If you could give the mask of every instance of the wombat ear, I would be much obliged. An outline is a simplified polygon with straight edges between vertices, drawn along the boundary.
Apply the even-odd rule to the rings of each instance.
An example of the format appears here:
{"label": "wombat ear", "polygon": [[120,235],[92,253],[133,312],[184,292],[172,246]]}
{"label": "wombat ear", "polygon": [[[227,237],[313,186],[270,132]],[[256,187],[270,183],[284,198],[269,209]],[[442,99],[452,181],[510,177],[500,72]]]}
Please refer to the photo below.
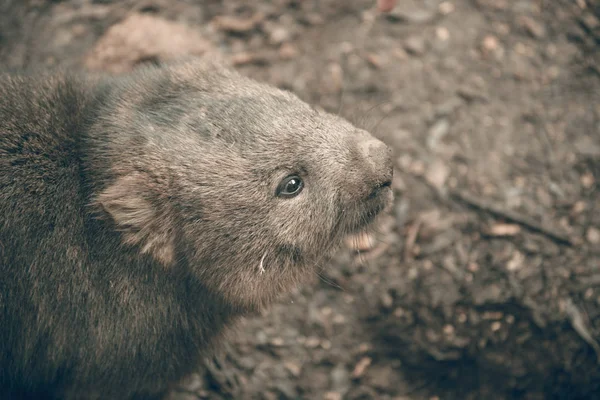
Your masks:
{"label": "wombat ear", "polygon": [[154,202],[150,200],[157,195],[151,191],[150,180],[141,173],[132,173],[119,178],[111,185],[98,195],[97,202],[112,218],[123,235],[123,243],[140,246],[142,254],[147,253],[166,266],[171,265],[174,261],[174,239],[173,224],[167,210],[158,209],[160,202]]}

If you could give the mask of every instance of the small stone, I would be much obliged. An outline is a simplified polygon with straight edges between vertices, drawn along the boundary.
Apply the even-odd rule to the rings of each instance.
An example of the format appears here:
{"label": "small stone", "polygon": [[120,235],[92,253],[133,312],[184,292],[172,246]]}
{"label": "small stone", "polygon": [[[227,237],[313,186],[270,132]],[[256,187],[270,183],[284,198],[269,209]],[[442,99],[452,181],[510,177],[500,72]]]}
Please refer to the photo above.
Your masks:
{"label": "small stone", "polygon": [[448,324],[444,326],[443,331],[446,335],[450,336],[454,334],[455,330],[454,326]]}
{"label": "small stone", "polygon": [[443,41],[447,41],[450,37],[450,35],[449,30],[445,27],[437,27],[436,30],[436,36],[439,40]]}
{"label": "small stone", "polygon": [[339,325],[343,324],[346,322],[346,318],[341,314],[336,314],[333,318],[332,320],[334,324]]}
{"label": "small stone", "polygon": [[391,21],[396,22],[400,22],[414,24],[421,24],[426,23],[431,21],[435,18],[435,14],[433,11],[421,9],[409,10],[404,9],[400,7],[397,7],[385,16]]}
{"label": "small stone", "polygon": [[503,318],[504,314],[501,312],[488,311],[486,312],[485,312],[481,315],[482,319],[487,320],[498,320]]}
{"label": "small stone", "polygon": [[443,118],[433,124],[429,130],[427,140],[427,145],[429,149],[434,150],[438,147],[440,142],[448,133],[450,128],[450,124],[447,119]]}
{"label": "small stone", "polygon": [[405,50],[409,53],[413,55],[422,55],[425,51],[426,44],[424,38],[420,36],[412,36],[407,38],[404,45]]}
{"label": "small stone", "polygon": [[289,361],[284,363],[284,366],[289,373],[293,376],[296,377],[300,376],[301,372],[301,366],[295,363]]}
{"label": "small stone", "polygon": [[331,62],[328,67],[329,77],[327,80],[327,84],[329,91],[333,93],[337,93],[341,91],[343,84],[343,69],[339,63]]}
{"label": "small stone", "polygon": [[358,352],[361,353],[365,353],[371,350],[372,349],[372,345],[370,343],[366,343],[362,342],[358,347]]}
{"label": "small stone", "polygon": [[382,61],[381,57],[376,54],[370,53],[368,55],[367,53],[366,59],[370,66],[374,67],[375,68],[380,68],[382,65]]}
{"label": "small stone", "polygon": [[322,15],[318,13],[308,13],[304,15],[300,21],[300,22],[305,23],[305,24],[314,26],[318,25],[322,25],[325,21]]}
{"label": "small stone", "polygon": [[372,362],[372,359],[369,357],[363,357],[356,365],[352,373],[352,377],[355,379],[361,377]]}
{"label": "small stone", "polygon": [[392,50],[392,55],[396,58],[400,60],[404,60],[407,59],[408,55],[406,51],[402,48],[398,47]]}
{"label": "small stone", "polygon": [[497,321],[494,321],[490,326],[491,330],[494,332],[496,332],[501,329],[502,325],[501,322]]}
{"label": "small stone", "polygon": [[525,256],[521,253],[517,251],[516,250],[513,256],[508,262],[506,266],[507,270],[512,271],[513,271],[520,269],[523,265],[524,260],[525,262]]}
{"label": "small stone", "polygon": [[443,188],[450,173],[450,170],[446,164],[446,162],[442,160],[436,159],[428,169],[425,175],[425,178],[429,184],[436,188],[440,190]]}
{"label": "small stone", "polygon": [[381,295],[380,299],[381,305],[382,303],[383,308],[388,309],[392,307],[393,303],[393,299],[391,295],[390,295],[388,291],[386,291]]}
{"label": "small stone", "polygon": [[514,236],[518,234],[521,230],[520,226],[515,224],[497,223],[492,226],[489,231],[489,234],[493,236]]}
{"label": "small stone", "polygon": [[595,245],[600,243],[600,230],[594,227],[589,227],[586,233],[586,238],[588,242]]}
{"label": "small stone", "polygon": [[278,45],[288,41],[290,38],[290,34],[288,30],[283,27],[276,27],[270,32],[269,36],[269,40],[272,45]]}
{"label": "small stone", "polygon": [[80,24],[75,24],[71,29],[74,36],[76,37],[80,37],[84,35],[87,31],[86,25],[79,23]]}
{"label": "small stone", "polygon": [[268,339],[267,334],[263,331],[259,331],[256,335],[256,340],[259,345],[263,345],[267,343]]}
{"label": "small stone", "polygon": [[499,43],[498,39],[494,36],[490,35],[486,35],[482,41],[482,48],[486,51],[490,52],[494,51],[499,47]]}
{"label": "small stone", "polygon": [[467,268],[469,271],[474,273],[479,271],[480,270],[480,266],[476,263],[474,262],[470,262],[467,266]]}
{"label": "small stone", "polygon": [[441,3],[440,3],[438,7],[439,12],[444,15],[447,15],[455,11],[455,5],[449,1],[445,1]]}
{"label": "small stone", "polygon": [[285,342],[284,342],[283,338],[278,337],[276,338],[271,339],[270,344],[275,347],[281,347],[283,346]]}
{"label": "small stone", "polygon": [[537,39],[543,38],[546,34],[546,28],[538,22],[531,18],[527,16],[522,16],[519,20],[520,25],[526,30],[528,34]]}
{"label": "small stone", "polygon": [[414,175],[418,176],[422,176],[425,172],[425,165],[423,161],[419,160],[416,160],[410,164],[410,170]]}
{"label": "small stone", "polygon": [[600,26],[600,21],[597,17],[592,14],[588,14],[581,17],[581,22],[591,31],[592,31],[599,28]]}
{"label": "small stone", "polygon": [[588,157],[600,157],[600,143],[597,143],[597,140],[592,139],[590,135],[581,136],[575,141],[574,146],[578,154]]}
{"label": "small stone", "polygon": [[310,337],[308,337],[305,342],[304,345],[309,348],[314,348],[318,347],[321,343],[321,341],[318,337],[312,336]]}
{"label": "small stone", "polygon": [[234,33],[246,33],[254,29],[260,23],[264,20],[264,14],[260,13],[257,13],[249,18],[225,15],[215,17],[212,22],[217,29],[223,31]]}
{"label": "small stone", "polygon": [[293,44],[289,43],[283,43],[280,48],[279,51],[279,57],[283,60],[289,60],[294,58],[297,57],[298,53],[298,49]]}
{"label": "small stone", "polygon": [[340,48],[342,54],[346,54],[344,55],[351,54],[354,50],[354,46],[351,42],[345,41],[341,43],[339,48]]}
{"label": "small stone", "polygon": [[505,36],[509,34],[511,30],[510,25],[509,25],[505,23],[496,23],[494,26],[496,32],[500,35]]}
{"label": "small stone", "polygon": [[139,64],[151,60],[155,60],[159,62],[172,60],[185,56],[209,56],[220,57],[209,41],[203,38],[199,32],[191,27],[184,24],[171,21],[151,15],[135,13],[108,28],[85,57],[84,62],[86,67],[95,71],[103,71],[116,74],[123,73],[133,70]]}
{"label": "small stone", "polygon": [[580,200],[580,201],[575,202],[575,203],[571,209],[571,214],[574,216],[580,215],[582,212],[586,210],[587,206],[587,204],[583,201]]}
{"label": "small stone", "polygon": [[342,394],[337,392],[331,391],[327,391],[324,396],[324,400],[341,400],[342,398]]}
{"label": "small stone", "polygon": [[348,390],[350,383],[350,378],[349,373],[346,368],[344,364],[338,364],[331,372],[331,385],[333,389],[337,392],[344,393]]}
{"label": "small stone", "polygon": [[595,181],[593,174],[589,172],[587,172],[580,177],[580,181],[583,187],[587,189],[591,188],[594,185]]}
{"label": "small stone", "polygon": [[230,60],[233,65],[236,66],[251,64],[263,65],[268,63],[268,59],[265,54],[257,53],[245,52],[241,52],[231,56]]}

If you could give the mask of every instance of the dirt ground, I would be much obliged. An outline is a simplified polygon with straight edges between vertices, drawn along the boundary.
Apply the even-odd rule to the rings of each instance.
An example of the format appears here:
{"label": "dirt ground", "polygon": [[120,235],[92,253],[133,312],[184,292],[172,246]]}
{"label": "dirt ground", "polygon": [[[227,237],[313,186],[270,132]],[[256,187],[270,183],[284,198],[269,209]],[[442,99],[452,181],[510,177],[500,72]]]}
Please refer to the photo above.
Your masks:
{"label": "dirt ground", "polygon": [[262,315],[244,319],[232,334],[226,351],[185,382],[172,399],[221,398],[283,399],[600,399],[600,81],[600,2],[585,0],[398,0],[398,7],[388,15],[379,14],[370,0],[262,0],[256,1],[144,0],[140,1],[78,0],[0,0],[0,62],[7,67],[71,66],[122,73],[144,62],[158,63],[187,55],[223,58],[245,74],[293,91],[310,103],[341,115],[369,130],[392,146],[396,155],[395,206],[370,238],[353,242],[334,259],[324,263],[314,282],[285,297]]}

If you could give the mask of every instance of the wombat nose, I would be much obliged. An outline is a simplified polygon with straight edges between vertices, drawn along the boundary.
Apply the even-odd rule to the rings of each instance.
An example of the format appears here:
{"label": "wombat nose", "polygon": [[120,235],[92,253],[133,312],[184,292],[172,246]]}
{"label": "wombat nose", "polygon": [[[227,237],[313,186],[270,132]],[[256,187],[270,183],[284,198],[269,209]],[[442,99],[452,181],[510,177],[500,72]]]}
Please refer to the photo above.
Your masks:
{"label": "wombat nose", "polygon": [[393,166],[391,149],[384,143],[377,139],[373,139],[363,142],[362,149],[367,159],[372,166],[372,170],[370,176],[369,183],[372,187],[369,197],[375,197],[384,189],[391,186],[393,175]]}

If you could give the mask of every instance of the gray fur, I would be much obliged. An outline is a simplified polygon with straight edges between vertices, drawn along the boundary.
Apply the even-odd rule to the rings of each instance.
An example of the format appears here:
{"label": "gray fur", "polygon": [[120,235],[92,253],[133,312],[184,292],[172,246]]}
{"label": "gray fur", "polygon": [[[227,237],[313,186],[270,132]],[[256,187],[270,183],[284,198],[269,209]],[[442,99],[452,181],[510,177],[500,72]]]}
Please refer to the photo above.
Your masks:
{"label": "gray fur", "polygon": [[[107,77],[65,72],[0,76],[0,393],[6,398],[91,398],[124,399],[156,395],[190,372],[217,343],[222,330],[238,316],[259,310],[312,274],[318,260],[336,249],[346,234],[363,229],[391,202],[391,158],[386,145],[336,116],[314,110],[292,94],[267,86],[215,65],[193,62],[141,69],[125,77]],[[294,172],[304,179],[305,189],[295,198],[281,198],[274,195],[279,181]]]}

